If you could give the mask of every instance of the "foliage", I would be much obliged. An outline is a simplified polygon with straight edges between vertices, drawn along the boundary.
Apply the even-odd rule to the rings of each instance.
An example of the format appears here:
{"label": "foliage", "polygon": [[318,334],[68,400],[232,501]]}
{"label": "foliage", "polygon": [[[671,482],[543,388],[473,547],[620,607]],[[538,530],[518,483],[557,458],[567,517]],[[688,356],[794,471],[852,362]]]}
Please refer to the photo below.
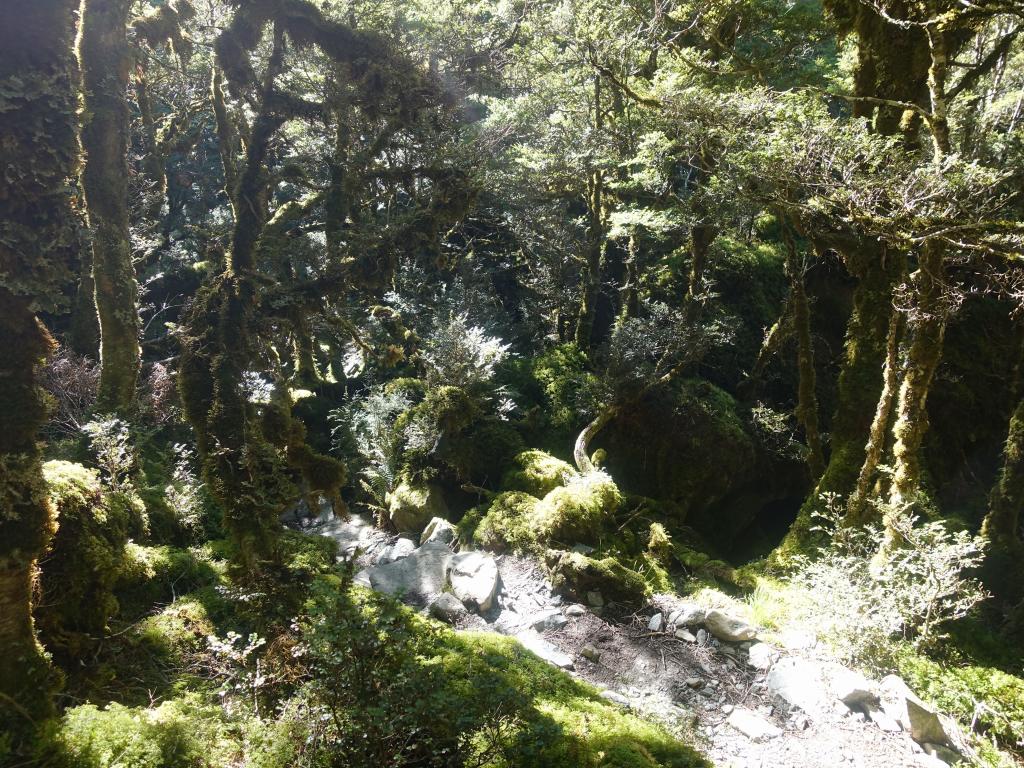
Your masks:
{"label": "foliage", "polygon": [[892,665],[893,639],[906,638],[919,648],[933,647],[943,636],[944,624],[966,615],[986,594],[970,573],[981,562],[980,544],[963,531],[950,533],[941,522],[921,523],[903,509],[886,509],[886,521],[900,533],[899,545],[889,550],[880,550],[886,535],[881,529],[871,526],[860,528],[842,527],[840,511],[833,496],[827,502],[821,525],[832,541],[814,560],[805,560],[793,579],[808,591],[807,620],[814,622],[819,634],[834,644],[840,657],[883,669]]}

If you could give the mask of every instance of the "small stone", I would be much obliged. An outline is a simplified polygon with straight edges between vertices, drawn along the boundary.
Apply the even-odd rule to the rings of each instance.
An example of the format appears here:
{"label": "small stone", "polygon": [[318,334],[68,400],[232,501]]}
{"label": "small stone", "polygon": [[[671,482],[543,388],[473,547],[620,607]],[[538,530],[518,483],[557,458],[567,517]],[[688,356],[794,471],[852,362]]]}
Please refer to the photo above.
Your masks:
{"label": "small stone", "polygon": [[674,613],[674,620],[669,622],[678,626],[692,627],[704,623],[707,613],[705,609],[693,603],[685,603],[678,606]]}
{"label": "small stone", "polygon": [[700,678],[692,677],[686,679],[685,683],[688,687],[694,689],[698,689],[704,685],[704,681]]}
{"label": "small stone", "polygon": [[572,546],[572,552],[585,555],[589,555],[594,552],[594,547],[582,543],[578,543]]}
{"label": "small stone", "polygon": [[529,625],[538,632],[542,632],[546,630],[555,630],[560,629],[568,623],[568,619],[557,609],[550,609],[540,612],[531,617],[529,621]]}
{"label": "small stone", "polygon": [[650,631],[657,632],[661,631],[663,622],[663,613],[658,613],[651,617],[648,623],[648,628]]}
{"label": "small stone", "polygon": [[730,704],[724,704],[720,707],[723,714],[728,715],[732,713],[734,709],[734,706]]}
{"label": "small stone", "polygon": [[596,591],[588,591],[586,596],[588,605],[599,608],[604,606],[604,599],[600,592]]}
{"label": "small stone", "polygon": [[571,617],[576,617],[584,615],[586,613],[586,609],[583,605],[577,604],[572,604],[565,608],[565,615]]}
{"label": "small stone", "polygon": [[682,640],[686,642],[695,643],[698,639],[690,632],[684,628],[681,627],[676,629],[675,633],[675,637]]}
{"label": "small stone", "polygon": [[704,629],[699,629],[696,634],[696,642],[700,645],[706,645],[708,641],[709,637],[708,632]]}
{"label": "small stone", "polygon": [[588,644],[582,647],[580,653],[583,657],[595,664],[599,662],[601,654],[594,646]]}
{"label": "small stone", "polygon": [[781,735],[782,731],[778,727],[751,711],[743,708],[736,708],[728,717],[728,724],[751,740],[757,742],[773,739]]}
{"label": "small stone", "polygon": [[779,658],[780,654],[774,647],[762,642],[752,644],[749,649],[748,664],[755,669],[766,670],[770,668]]}

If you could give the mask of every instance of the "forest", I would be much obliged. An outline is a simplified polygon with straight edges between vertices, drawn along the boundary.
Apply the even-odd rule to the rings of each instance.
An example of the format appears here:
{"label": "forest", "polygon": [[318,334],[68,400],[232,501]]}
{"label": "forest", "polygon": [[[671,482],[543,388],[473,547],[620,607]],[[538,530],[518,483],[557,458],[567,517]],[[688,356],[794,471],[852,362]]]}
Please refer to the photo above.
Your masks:
{"label": "forest", "polygon": [[1021,0],[0,0],[0,766],[70,768],[748,768],[1024,766],[1024,6]]}

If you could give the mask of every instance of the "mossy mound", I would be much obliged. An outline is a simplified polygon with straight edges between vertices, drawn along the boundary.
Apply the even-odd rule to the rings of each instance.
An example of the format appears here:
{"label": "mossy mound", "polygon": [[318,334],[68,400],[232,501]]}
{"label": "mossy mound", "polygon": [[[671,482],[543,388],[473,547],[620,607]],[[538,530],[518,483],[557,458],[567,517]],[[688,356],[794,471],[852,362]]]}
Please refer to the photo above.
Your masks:
{"label": "mossy mound", "polygon": [[122,601],[124,618],[145,613],[155,604],[172,602],[176,596],[219,583],[225,579],[226,563],[218,558],[215,548],[210,546],[189,548],[180,548],[168,546],[147,547],[131,543],[126,548],[126,560],[116,592]]}
{"label": "mossy mound", "polygon": [[615,513],[622,500],[622,496],[618,488],[609,476],[601,472],[593,472],[571,478],[567,485],[553,489],[541,501],[534,512],[540,538],[546,542],[559,541],[570,543],[595,540],[604,522]]}
{"label": "mossy mound", "polygon": [[577,472],[570,464],[542,451],[532,449],[519,453],[513,460],[513,468],[508,471],[503,480],[503,487],[509,490],[521,491],[540,498],[577,476]]}
{"label": "mossy mound", "polygon": [[61,655],[77,658],[106,633],[108,622],[117,613],[119,605],[113,589],[129,564],[126,549],[130,530],[143,514],[137,500],[126,494],[104,493],[97,472],[82,465],[64,461],[50,461],[43,465],[43,474],[57,518],[57,532],[42,563],[41,584],[43,595],[36,613],[38,627],[47,647]]}
{"label": "mossy mound", "polygon": [[575,552],[550,551],[546,558],[551,574],[552,584],[556,592],[577,601],[586,601],[588,592],[599,592],[606,601],[630,604],[638,603],[646,597],[649,591],[647,583],[639,573],[625,566],[614,557],[594,558]]}
{"label": "mossy mound", "polygon": [[[507,551],[526,552],[538,550],[537,530],[532,526],[539,500],[527,493],[516,491],[510,491],[499,495],[493,500],[483,517],[478,522],[471,535],[476,544],[487,549],[500,552]],[[459,526],[465,530],[473,520],[472,512]]]}
{"label": "mossy mound", "polygon": [[387,497],[389,518],[395,529],[401,533],[419,534],[433,517],[449,518],[449,513],[441,488],[432,484],[416,482],[405,476]]}
{"label": "mossy mound", "polygon": [[239,756],[238,744],[232,740],[223,711],[218,705],[205,702],[197,695],[189,695],[166,701],[155,707],[127,707],[113,702],[102,709],[90,703],[69,709],[60,721],[50,726],[42,737],[39,752],[40,763],[58,768],[113,768],[118,765],[136,768],[218,768],[235,763]]}

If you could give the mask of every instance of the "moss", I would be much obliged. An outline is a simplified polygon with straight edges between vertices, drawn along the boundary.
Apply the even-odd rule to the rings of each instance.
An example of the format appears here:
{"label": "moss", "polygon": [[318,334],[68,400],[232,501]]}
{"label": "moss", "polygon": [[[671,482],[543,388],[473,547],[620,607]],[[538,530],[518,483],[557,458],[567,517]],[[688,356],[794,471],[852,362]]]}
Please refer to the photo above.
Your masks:
{"label": "moss", "polygon": [[522,437],[510,423],[494,418],[484,418],[476,421],[451,441],[443,457],[444,461],[452,467],[460,478],[480,486],[498,488],[505,470],[522,451],[525,446]]}
{"label": "moss", "polygon": [[69,709],[59,722],[50,726],[41,741],[38,753],[42,763],[60,768],[112,768],[119,765],[140,768],[213,768],[234,763],[239,756],[239,746],[233,742],[222,710],[216,703],[207,703],[194,694],[153,706],[129,708],[113,702],[102,709],[91,703]]}
{"label": "moss", "polygon": [[117,592],[127,616],[138,615],[150,610],[153,604],[171,602],[175,596],[220,583],[225,579],[226,565],[223,561],[215,559],[211,551],[203,548],[193,548],[185,549],[168,546],[147,547],[132,543],[127,546],[125,565],[121,572]]}
{"label": "moss", "polygon": [[510,490],[522,491],[540,498],[577,476],[575,469],[566,462],[542,451],[532,449],[519,453],[513,460],[514,468],[508,471],[503,480],[503,487]]}
{"label": "moss", "polygon": [[662,564],[667,564],[672,554],[672,544],[671,539],[664,525],[660,523],[652,523],[648,534],[647,551],[654,560]]}
{"label": "moss", "polygon": [[400,532],[419,534],[433,517],[447,518],[449,514],[441,489],[433,484],[416,483],[410,477],[404,477],[387,497],[389,518],[393,526]]}
{"label": "moss", "polygon": [[649,592],[648,585],[639,573],[623,565],[613,557],[598,559],[574,552],[549,551],[546,560],[552,574],[552,583],[556,592],[584,602],[589,591],[600,592],[606,601],[634,604],[643,600]]}
{"label": "moss", "polygon": [[538,535],[544,542],[559,541],[571,542],[596,540],[601,527],[615,512],[622,500],[619,490],[609,476],[600,472],[594,472],[572,478],[566,486],[555,488],[542,499],[535,512],[535,522],[538,527]]}
{"label": "moss", "polygon": [[282,535],[282,547],[285,565],[292,574],[300,576],[311,576],[328,572],[334,568],[338,550],[338,543],[329,537],[286,530]]}
{"label": "moss", "polygon": [[41,575],[43,598],[37,614],[41,634],[50,648],[69,658],[78,658],[106,634],[108,622],[119,610],[114,588],[128,564],[126,549],[132,520],[139,510],[125,494],[103,494],[97,471],[66,461],[51,461],[44,465],[43,472],[57,516],[58,529],[43,564]]}
{"label": "moss", "polygon": [[535,497],[523,492],[511,491],[499,495],[491,503],[482,518],[477,521],[470,515],[459,525],[464,535],[467,531],[475,543],[482,547],[499,552],[509,550],[519,552],[539,551],[541,546],[537,538],[537,531],[533,524],[536,508],[540,502]]}

